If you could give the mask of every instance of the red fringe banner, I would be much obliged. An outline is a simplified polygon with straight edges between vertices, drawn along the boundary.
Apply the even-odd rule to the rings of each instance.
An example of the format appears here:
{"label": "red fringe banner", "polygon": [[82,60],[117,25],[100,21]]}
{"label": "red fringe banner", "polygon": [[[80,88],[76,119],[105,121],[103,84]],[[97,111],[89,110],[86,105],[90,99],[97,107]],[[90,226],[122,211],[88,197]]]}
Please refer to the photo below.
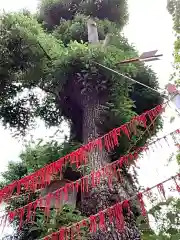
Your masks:
{"label": "red fringe banner", "polygon": [[79,222],[69,227],[60,229],[60,230],[55,233],[51,234],[42,239],[43,240],[49,240],[54,239],[53,234],[59,234],[63,232],[62,238],[59,238],[63,240],[68,239],[69,234],[66,239],[65,236],[65,232],[71,232],[72,229],[76,229],[78,234],[80,233],[81,229],[81,227],[85,226],[88,227],[90,232],[94,233],[98,230],[105,232],[105,230],[106,232],[108,227],[106,224],[107,221],[104,219],[108,219],[108,225],[110,224],[114,224],[115,223],[117,229],[121,232],[123,231],[124,227],[124,220],[123,209],[125,208],[130,210],[129,201],[132,200],[137,197],[139,200],[143,216],[147,215],[143,199],[143,195],[148,196],[150,191],[155,188],[159,189],[159,186],[161,186],[166,182],[173,180],[171,179],[176,179],[180,174],[177,174],[177,175],[166,180],[150,188],[148,188],[143,192],[141,192],[134,196],[122,202],[116,204],[108,208],[101,211],[94,215],[90,216],[90,217]]}
{"label": "red fringe banner", "polygon": [[161,114],[164,109],[163,105],[159,105],[154,108],[148,111],[139,116],[134,117],[130,122],[125,124],[118,128],[114,129],[107,134],[83,146],[75,151],[48,165],[39,170],[32,174],[25,177],[18,181],[16,181],[0,190],[0,204],[3,200],[5,201],[12,196],[12,195],[15,190],[17,195],[21,194],[22,190],[24,187],[26,191],[30,191],[34,192],[38,188],[43,188],[47,184],[51,183],[51,176],[59,172],[62,174],[62,168],[67,160],[71,164],[75,163],[78,168],[80,165],[87,164],[87,152],[91,151],[94,148],[98,148],[101,152],[104,144],[107,151],[110,152],[118,145],[118,139],[121,134],[121,132],[125,134],[130,140],[131,134],[129,129],[131,125],[135,122],[143,123],[145,129],[147,126],[146,122],[150,115],[154,118]]}
{"label": "red fringe banner", "polygon": [[[33,210],[35,215],[35,211],[37,207],[38,206],[42,206],[42,202],[46,202],[45,214],[48,218],[49,213],[50,203],[52,199],[55,199],[56,203],[55,203],[57,207],[62,200],[68,201],[68,192],[75,190],[75,188],[78,193],[79,186],[81,188],[81,192],[86,193],[84,192],[88,192],[89,188],[94,188],[98,185],[99,185],[101,181],[105,177],[106,177],[108,181],[108,185],[111,190],[112,186],[112,182],[113,178],[122,179],[121,176],[120,172],[117,173],[117,168],[122,168],[123,164],[128,165],[131,161],[136,160],[140,153],[143,151],[148,149],[148,146],[144,146],[146,147],[141,147],[137,149],[134,153],[130,153],[122,157],[118,160],[114,162],[107,165],[101,169],[97,170],[98,171],[93,171],[89,174],[74,182],[65,184],[65,186],[49,194],[44,197],[42,197],[22,207],[24,210],[28,212],[26,222],[28,222],[30,218],[29,216],[31,211]],[[164,189],[163,184],[161,184],[157,186],[159,191],[163,194],[164,198],[165,197],[165,193]],[[143,206],[143,200],[141,200],[139,195],[139,200],[141,204],[142,208],[142,211],[144,211]],[[15,210],[16,214],[16,216],[20,217],[18,209]],[[180,188],[176,183],[176,188]],[[157,143],[154,140],[153,144]],[[160,139],[156,140],[159,141]]]}
{"label": "red fringe banner", "polygon": [[164,199],[166,199],[164,186],[163,185],[161,182],[157,187],[160,193],[163,195]]}

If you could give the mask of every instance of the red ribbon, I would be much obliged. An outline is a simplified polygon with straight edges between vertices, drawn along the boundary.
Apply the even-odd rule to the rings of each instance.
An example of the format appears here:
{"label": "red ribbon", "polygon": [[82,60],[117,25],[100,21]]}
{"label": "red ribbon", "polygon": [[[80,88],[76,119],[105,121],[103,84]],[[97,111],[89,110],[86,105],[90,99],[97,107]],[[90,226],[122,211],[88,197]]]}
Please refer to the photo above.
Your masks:
{"label": "red ribbon", "polygon": [[97,229],[96,216],[93,215],[89,217],[90,221],[90,232],[94,233],[98,230]]}
{"label": "red ribbon", "polygon": [[100,230],[105,231],[106,231],[106,227],[105,220],[104,212],[100,211],[102,212],[99,212],[98,216],[99,214],[99,226]]}
{"label": "red ribbon", "polygon": [[143,217],[144,216],[146,216],[146,212],[145,205],[143,200],[143,196],[142,193],[138,193],[138,198],[140,205]]}
{"label": "red ribbon", "polygon": [[162,193],[163,197],[166,199],[164,187],[162,183],[161,183],[157,185],[157,187],[160,193]]}
{"label": "red ribbon", "polygon": [[[87,158],[84,158],[84,156],[86,151],[91,151],[93,147],[98,146],[99,150],[102,150],[103,147],[102,142],[102,138],[104,141],[105,147],[109,153],[110,152],[117,146],[118,146],[118,136],[120,136],[120,130],[123,131],[126,136],[130,139],[130,133],[128,128],[129,124],[130,123],[127,123],[120,127],[111,131],[107,134],[106,135],[91,142],[77,150],[60,159],[55,162],[45,166],[45,167],[32,174],[25,177],[24,178],[9,185],[0,190],[0,201],[1,201],[10,197],[11,197],[15,189],[17,190],[17,194],[20,194],[22,186],[25,185],[29,190],[34,191],[36,190],[38,186],[39,186],[43,187],[45,182],[48,184],[51,182],[51,176],[59,171],[62,172],[62,168],[65,163],[65,161],[70,161],[71,164],[76,163],[77,167],[78,167],[83,163],[82,159],[83,159],[87,162]],[[153,113],[155,118],[159,113],[161,113],[163,109],[162,105],[160,105],[153,109],[147,112],[149,113]],[[144,113],[138,117],[135,117],[140,119],[142,120],[145,126],[145,113]],[[45,180],[44,177],[44,171],[45,173]]]}

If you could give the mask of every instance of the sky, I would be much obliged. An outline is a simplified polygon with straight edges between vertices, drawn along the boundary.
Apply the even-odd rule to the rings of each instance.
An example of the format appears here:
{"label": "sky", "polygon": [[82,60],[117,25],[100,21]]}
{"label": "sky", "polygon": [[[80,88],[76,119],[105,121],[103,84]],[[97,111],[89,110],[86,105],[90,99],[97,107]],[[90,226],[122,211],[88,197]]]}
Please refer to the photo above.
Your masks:
{"label": "sky", "polygon": [[[166,9],[166,0],[129,0],[129,10],[130,14],[129,25],[125,28],[124,33],[128,38],[136,47],[140,53],[146,51],[158,49],[160,53],[164,53],[161,61],[153,62],[151,66],[157,74],[159,81],[160,87],[163,88],[170,78],[170,74],[172,73],[173,51],[174,34],[172,30],[172,20]],[[165,144],[164,147],[141,159],[139,164],[140,170],[138,171],[140,183],[145,186],[150,186],[155,184],[159,181],[161,181],[176,173],[177,167],[175,160],[171,165],[167,167],[167,159],[170,154],[177,150],[172,146],[168,148]],[[19,154],[22,150],[23,146],[22,141],[18,141],[13,137],[9,131],[0,126],[0,140],[1,162],[1,172],[6,168],[8,161],[13,160],[17,160]],[[38,2],[37,0],[0,0],[0,10],[11,11],[16,11],[22,8],[26,8],[35,12]],[[174,110],[169,109],[164,116],[165,124],[163,130],[160,134],[167,133],[179,127],[177,114],[175,121],[171,124],[169,124],[169,117],[174,114]],[[44,125],[41,122],[38,127],[30,133],[36,138],[47,137],[55,130],[46,130]],[[65,134],[68,131],[66,126]]]}

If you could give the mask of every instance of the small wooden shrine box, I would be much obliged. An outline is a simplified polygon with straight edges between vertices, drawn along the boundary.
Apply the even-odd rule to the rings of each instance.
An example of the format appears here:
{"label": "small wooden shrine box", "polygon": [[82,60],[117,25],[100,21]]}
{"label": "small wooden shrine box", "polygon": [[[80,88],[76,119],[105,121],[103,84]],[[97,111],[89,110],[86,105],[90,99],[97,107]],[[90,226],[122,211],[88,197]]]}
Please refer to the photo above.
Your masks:
{"label": "small wooden shrine box", "polygon": [[[61,188],[64,186],[66,185],[64,184],[70,183],[73,181],[75,181],[81,177],[79,172],[73,171],[72,169],[68,168],[65,173],[63,179],[56,179],[52,180],[50,184],[45,188],[41,191],[41,196],[43,197],[49,194],[50,193],[52,193]],[[63,193],[62,191],[61,197],[59,200],[58,204],[57,203],[57,199],[58,198],[54,197],[51,199],[50,208],[56,208],[57,206],[57,204],[59,209],[60,209],[66,204],[71,205],[74,209],[76,206],[77,195],[77,191],[75,188],[73,192],[72,189],[69,189],[68,192],[68,200],[64,200]],[[40,208],[45,208],[46,206],[46,200],[43,200],[41,204]]]}
{"label": "small wooden shrine box", "polygon": [[[58,205],[59,210],[60,209],[66,204],[71,205],[74,209],[76,206],[77,191],[74,188],[74,191],[70,190],[69,189],[68,196],[68,200],[64,200],[63,193],[62,191],[61,197],[58,202],[58,204],[57,203],[57,198],[54,197],[51,199],[50,208],[54,208]],[[41,196],[43,197],[49,194],[54,192],[65,185],[66,184],[71,182],[71,181],[64,179],[60,180],[55,180],[51,181],[50,185],[49,185],[44,189],[41,192]],[[46,200],[43,200],[41,204],[41,208],[47,207],[46,206]]]}

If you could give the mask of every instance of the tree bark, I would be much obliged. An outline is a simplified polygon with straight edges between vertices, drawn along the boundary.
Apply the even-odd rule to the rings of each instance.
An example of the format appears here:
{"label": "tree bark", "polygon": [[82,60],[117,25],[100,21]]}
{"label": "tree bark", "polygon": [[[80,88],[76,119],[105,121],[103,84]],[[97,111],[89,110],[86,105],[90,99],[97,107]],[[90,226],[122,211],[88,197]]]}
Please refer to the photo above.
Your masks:
{"label": "tree bark", "polygon": [[[130,197],[134,195],[134,190],[132,185],[128,180],[128,178],[124,177],[123,182],[119,182],[115,179],[113,179],[112,188],[109,187],[107,179],[103,179],[99,185],[95,188],[91,188],[88,194],[83,194],[81,201],[81,209],[82,213],[88,216],[95,214],[99,211],[104,209]],[[97,99],[93,98],[85,99],[83,102],[84,107],[83,116],[83,139],[84,143],[99,137],[100,133],[97,122],[101,121],[100,120],[101,110],[101,103]],[[135,219],[132,212],[125,216],[125,226],[123,231],[119,232],[117,228],[113,226],[107,221],[108,230],[106,232],[98,231],[94,234],[91,234],[87,239],[96,240],[137,240],[141,239],[140,234],[135,222]],[[104,148],[101,152],[96,149],[89,154],[89,165],[92,170],[96,170],[107,164],[110,160],[107,153]]]}

